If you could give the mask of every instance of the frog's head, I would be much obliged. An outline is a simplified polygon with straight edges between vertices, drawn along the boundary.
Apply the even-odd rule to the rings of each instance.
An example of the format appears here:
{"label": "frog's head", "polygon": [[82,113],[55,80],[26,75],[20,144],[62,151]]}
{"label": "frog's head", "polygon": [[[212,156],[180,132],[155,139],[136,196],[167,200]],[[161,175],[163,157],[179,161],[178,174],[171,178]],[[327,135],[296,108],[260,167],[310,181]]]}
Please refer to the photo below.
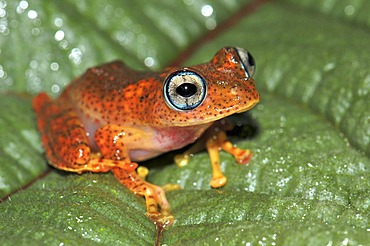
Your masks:
{"label": "frog's head", "polygon": [[254,81],[252,77],[255,70],[255,63],[253,58],[249,52],[240,48],[226,47],[219,50],[210,62],[194,66],[171,70],[164,80],[162,96],[167,104],[155,108],[156,113],[162,116],[162,124],[176,126],[186,126],[204,124],[212,122],[235,113],[243,112],[253,107],[259,100],[259,95],[255,87]]}

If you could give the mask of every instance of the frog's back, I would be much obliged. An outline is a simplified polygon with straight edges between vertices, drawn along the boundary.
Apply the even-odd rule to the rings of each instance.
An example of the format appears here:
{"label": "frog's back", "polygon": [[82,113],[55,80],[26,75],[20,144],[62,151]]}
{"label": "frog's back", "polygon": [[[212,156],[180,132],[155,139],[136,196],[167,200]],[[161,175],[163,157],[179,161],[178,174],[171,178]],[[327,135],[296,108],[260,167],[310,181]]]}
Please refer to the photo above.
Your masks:
{"label": "frog's back", "polygon": [[110,124],[128,124],[128,122],[135,122],[140,124],[140,115],[143,115],[143,103],[140,103],[140,98],[153,92],[157,86],[155,80],[148,80],[147,77],[153,77],[152,73],[139,72],[131,69],[120,61],[115,61],[110,63],[88,69],[85,74],[75,80],[71,83],[57,100],[60,104],[69,105],[77,111],[84,123],[91,123],[99,125]]}
{"label": "frog's back", "polygon": [[146,73],[143,73],[133,70],[123,63],[117,60],[117,61],[90,68],[81,76],[75,80],[68,86],[67,90],[73,90],[73,92],[85,90],[89,90],[94,91],[98,89],[100,94],[110,93],[107,91],[120,90],[127,86],[136,82],[146,75]]}

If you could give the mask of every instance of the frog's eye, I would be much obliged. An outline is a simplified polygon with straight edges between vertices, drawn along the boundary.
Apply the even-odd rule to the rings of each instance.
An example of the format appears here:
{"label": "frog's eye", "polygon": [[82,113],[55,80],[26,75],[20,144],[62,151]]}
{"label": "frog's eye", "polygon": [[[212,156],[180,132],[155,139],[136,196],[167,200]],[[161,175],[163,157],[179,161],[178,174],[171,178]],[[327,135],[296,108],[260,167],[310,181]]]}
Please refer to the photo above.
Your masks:
{"label": "frog's eye", "polygon": [[242,65],[247,77],[253,77],[255,70],[256,65],[254,59],[251,54],[247,51],[241,48],[235,48],[240,59]]}
{"label": "frog's eye", "polygon": [[169,75],[165,81],[164,86],[164,96],[167,104],[172,108],[179,110],[190,110],[195,108],[199,106],[204,100],[206,93],[207,87],[204,79],[200,75],[195,72],[187,70],[180,70],[173,73]]}

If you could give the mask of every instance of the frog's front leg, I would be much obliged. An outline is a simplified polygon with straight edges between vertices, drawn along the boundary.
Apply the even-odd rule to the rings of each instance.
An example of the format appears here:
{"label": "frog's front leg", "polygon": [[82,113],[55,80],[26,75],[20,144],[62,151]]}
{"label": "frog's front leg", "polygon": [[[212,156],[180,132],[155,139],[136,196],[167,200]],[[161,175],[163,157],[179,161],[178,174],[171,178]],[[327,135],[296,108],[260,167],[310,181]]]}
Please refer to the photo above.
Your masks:
{"label": "frog's front leg", "polygon": [[215,133],[212,138],[207,139],[206,147],[209,154],[212,168],[212,179],[210,183],[211,187],[216,188],[223,187],[226,183],[227,179],[222,172],[220,166],[220,161],[219,152],[220,148],[229,153],[232,154],[239,164],[245,164],[249,162],[253,155],[251,151],[243,149],[237,148],[228,140],[225,132],[221,130]]}
{"label": "frog's front leg", "polygon": [[[157,225],[164,226],[172,224],[174,219],[170,212],[170,207],[165,195],[164,189],[160,187],[145,181],[143,177],[134,170],[129,170],[118,167],[110,169],[114,175],[121,183],[135,194],[145,197],[146,201],[147,216],[154,221]],[[149,135],[147,133],[135,128],[124,128],[114,125],[107,125],[97,130],[95,134],[95,140],[105,159],[106,158],[122,161],[128,164],[131,163],[130,150],[145,148],[145,144],[143,144],[141,140]]]}
{"label": "frog's front leg", "polygon": [[186,151],[182,154],[175,156],[175,161],[177,165],[181,167],[187,165],[192,154],[197,152],[205,146],[209,154],[211,163],[212,171],[212,179],[210,183],[211,187],[216,188],[222,187],[227,183],[227,179],[222,172],[220,166],[220,159],[219,154],[220,148],[227,152],[233,155],[239,164],[245,164],[249,162],[253,155],[251,151],[247,149],[241,149],[234,146],[227,138],[225,131],[225,129],[229,129],[229,123],[224,121],[220,121],[208,128],[204,134],[190,149]]}

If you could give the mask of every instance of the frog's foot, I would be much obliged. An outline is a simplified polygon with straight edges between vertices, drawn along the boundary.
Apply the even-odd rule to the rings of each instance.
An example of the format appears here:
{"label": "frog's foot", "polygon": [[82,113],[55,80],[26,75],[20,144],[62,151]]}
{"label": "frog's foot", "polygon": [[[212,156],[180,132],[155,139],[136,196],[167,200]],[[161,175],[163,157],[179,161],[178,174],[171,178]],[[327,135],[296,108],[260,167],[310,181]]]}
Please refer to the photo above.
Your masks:
{"label": "frog's foot", "polygon": [[119,168],[113,168],[112,171],[119,182],[129,189],[135,194],[145,197],[146,201],[146,210],[147,208],[146,216],[152,220],[157,226],[165,227],[170,225],[173,223],[174,219],[173,215],[170,212],[170,207],[165,195],[165,191],[160,187],[145,181],[140,175],[142,175],[141,173],[139,174],[134,171],[129,171]]}
{"label": "frog's foot", "polygon": [[249,150],[240,149],[233,146],[233,144],[228,140],[225,131],[219,131],[214,133],[214,136],[208,139],[206,143],[206,146],[210,157],[212,169],[212,179],[210,183],[211,187],[216,188],[222,187],[227,183],[227,179],[222,172],[220,166],[219,150],[222,149],[231,154],[235,157],[239,164],[246,164],[250,160],[252,156],[252,152]]}
{"label": "frog's foot", "polygon": [[166,228],[168,226],[172,225],[174,221],[174,218],[172,214],[166,215],[165,215],[161,213],[148,213],[147,211],[146,215],[148,218],[152,220],[155,225],[162,228]]}

